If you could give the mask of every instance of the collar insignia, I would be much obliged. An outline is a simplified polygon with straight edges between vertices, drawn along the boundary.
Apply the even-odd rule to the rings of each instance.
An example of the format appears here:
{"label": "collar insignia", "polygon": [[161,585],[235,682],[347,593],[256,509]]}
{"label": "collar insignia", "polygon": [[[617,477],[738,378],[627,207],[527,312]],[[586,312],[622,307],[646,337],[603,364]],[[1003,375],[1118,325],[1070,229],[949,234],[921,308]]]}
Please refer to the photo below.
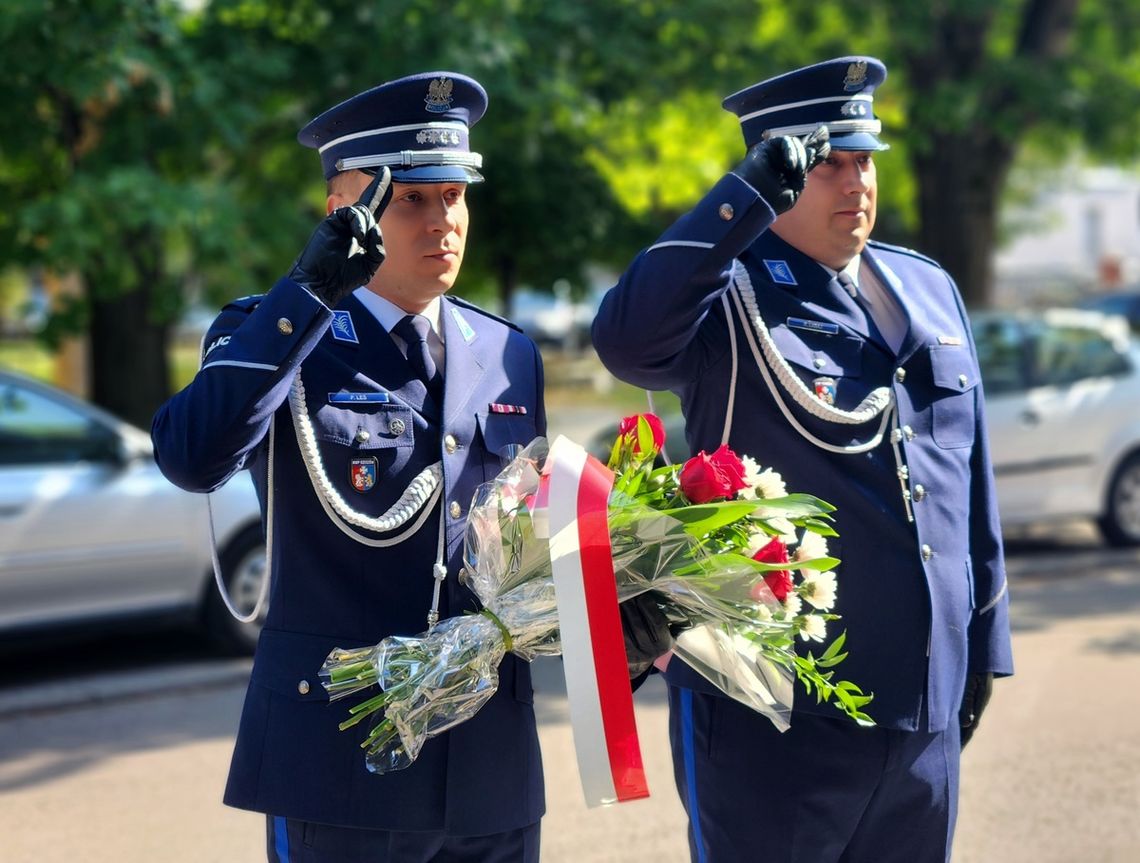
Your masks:
{"label": "collar insignia", "polygon": [[457,307],[451,306],[451,313],[466,343],[471,342],[474,338],[476,334]]}
{"label": "collar insignia", "polygon": [[763,259],[763,262],[769,273],[773,281],[778,284],[791,285],[799,285],[793,274],[787,262],[782,260],[775,260]]}
{"label": "collar insignia", "polygon": [[333,314],[331,329],[334,339],[341,341],[359,344],[359,340],[355,331],[350,312],[342,310],[335,310]]}

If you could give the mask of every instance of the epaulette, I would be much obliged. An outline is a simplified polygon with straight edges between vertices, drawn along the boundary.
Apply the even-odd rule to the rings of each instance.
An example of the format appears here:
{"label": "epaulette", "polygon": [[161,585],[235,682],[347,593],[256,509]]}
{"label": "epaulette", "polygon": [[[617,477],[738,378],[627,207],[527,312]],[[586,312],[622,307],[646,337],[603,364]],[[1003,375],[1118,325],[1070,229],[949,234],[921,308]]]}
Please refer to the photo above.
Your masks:
{"label": "epaulette", "polygon": [[939,269],[944,269],[937,261],[912,249],[895,245],[889,244],[874,240],[868,240],[867,245],[877,249],[881,249],[892,252],[908,256],[925,262]]}
{"label": "epaulette", "polygon": [[474,304],[467,300],[448,294],[447,300],[467,310],[473,311],[507,326],[521,333],[526,333],[518,324],[504,317],[492,313]]}
{"label": "epaulette", "polygon": [[261,302],[266,294],[255,294],[238,298],[230,301],[223,307],[223,311],[233,310],[237,311],[252,312]]}

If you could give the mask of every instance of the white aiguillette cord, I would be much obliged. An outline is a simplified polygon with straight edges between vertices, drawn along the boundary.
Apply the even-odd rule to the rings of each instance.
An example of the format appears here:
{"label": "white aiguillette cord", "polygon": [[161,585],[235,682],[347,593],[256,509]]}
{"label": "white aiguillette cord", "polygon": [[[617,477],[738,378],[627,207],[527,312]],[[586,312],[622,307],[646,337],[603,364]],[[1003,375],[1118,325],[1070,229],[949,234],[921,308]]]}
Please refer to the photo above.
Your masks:
{"label": "white aiguillette cord", "polygon": [[[399,544],[417,531],[427,519],[441,495],[443,475],[442,462],[437,462],[424,469],[411,481],[401,496],[383,515],[376,517],[368,516],[350,507],[334,486],[326,472],[308,411],[301,374],[299,369],[290,388],[289,405],[300,454],[317,497],[330,520],[344,533],[357,542],[372,547],[389,547]],[[447,575],[445,518],[441,510],[436,560],[432,572],[434,582],[432,604],[427,617],[429,629],[435,626],[439,618],[439,602],[442,584]],[[400,529],[406,525],[406,529],[394,536],[383,538],[368,537],[354,530],[354,526],[378,532],[388,532]],[[274,492],[270,486],[270,502]]]}
{"label": "white aiguillette cord", "polygon": [[[752,355],[773,399],[789,423],[801,436],[820,449],[839,454],[861,454],[879,446],[893,417],[896,423],[890,437],[908,521],[914,521],[908,486],[908,469],[903,461],[900,445],[904,433],[897,426],[898,412],[893,393],[889,387],[879,387],[871,391],[853,411],[846,411],[823,402],[803,382],[780,353],[759,313],[753,287],[746,269],[739,261],[734,261],[732,290],[721,296],[728,326],[733,366],[723,439],[727,443],[731,428],[738,370],[735,331],[728,293],[744,325],[744,330]],[[781,390],[809,414],[830,423],[846,425],[862,424],[881,417],[877,432],[865,442],[842,446],[831,444],[818,438],[802,425],[789,408]]]}

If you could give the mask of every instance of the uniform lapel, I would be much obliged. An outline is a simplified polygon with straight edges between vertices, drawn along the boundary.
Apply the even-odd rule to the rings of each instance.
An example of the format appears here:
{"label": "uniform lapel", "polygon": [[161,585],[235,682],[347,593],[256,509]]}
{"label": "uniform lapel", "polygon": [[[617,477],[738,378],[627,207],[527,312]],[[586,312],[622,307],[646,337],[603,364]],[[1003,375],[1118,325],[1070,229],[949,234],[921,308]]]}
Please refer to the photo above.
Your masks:
{"label": "uniform lapel", "polygon": [[891,295],[906,318],[906,329],[897,355],[900,362],[910,357],[921,345],[921,340],[915,326],[915,320],[907,301],[908,297],[899,277],[882,261],[877,258],[872,248],[868,245],[862,252],[863,260],[867,263],[885,291]]}
{"label": "uniform lapel", "polygon": [[445,343],[444,404],[445,428],[453,425],[457,416],[464,410],[485,373],[490,358],[485,355],[485,351],[492,350],[492,346],[480,341],[479,334],[473,329],[470,316],[464,314],[461,308],[442,296],[440,314]]}

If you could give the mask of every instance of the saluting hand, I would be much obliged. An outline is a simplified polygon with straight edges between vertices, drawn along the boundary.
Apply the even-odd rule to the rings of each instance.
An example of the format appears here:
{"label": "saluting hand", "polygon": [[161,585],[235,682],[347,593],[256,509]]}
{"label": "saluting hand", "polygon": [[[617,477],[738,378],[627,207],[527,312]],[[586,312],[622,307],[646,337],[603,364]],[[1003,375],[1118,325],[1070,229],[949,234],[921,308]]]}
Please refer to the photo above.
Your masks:
{"label": "saluting hand", "polygon": [[382,167],[355,204],[336,209],[319,224],[293,266],[289,278],[309,289],[328,307],[334,308],[346,294],[370,281],[386,256],[378,220],[392,197],[391,176],[388,167]]}
{"label": "saluting hand", "polygon": [[733,171],[754,187],[778,215],[790,209],[796,202],[803,190],[807,174],[818,164],[827,158],[830,152],[829,133],[826,126],[822,125],[802,140],[791,136],[770,138],[754,145]]}

